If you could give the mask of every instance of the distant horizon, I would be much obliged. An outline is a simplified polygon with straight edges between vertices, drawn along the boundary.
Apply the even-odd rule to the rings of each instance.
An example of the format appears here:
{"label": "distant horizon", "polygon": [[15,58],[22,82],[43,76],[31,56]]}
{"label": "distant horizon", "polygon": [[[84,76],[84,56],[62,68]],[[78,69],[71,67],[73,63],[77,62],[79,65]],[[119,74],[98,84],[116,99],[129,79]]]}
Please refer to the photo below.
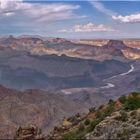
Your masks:
{"label": "distant horizon", "polygon": [[9,37],[11,36],[15,38],[24,37],[32,37],[36,38],[34,37],[39,38],[39,37],[42,38],[47,38],[45,39],[50,38],[57,38],[71,40],[85,40],[83,39],[88,40],[128,40],[126,39],[130,40],[128,39],[132,40],[130,39],[136,40],[140,40],[140,36],[139,38],[132,38],[134,37],[130,38],[95,38],[97,37],[93,38],[69,38],[65,37],[51,36],[45,36],[34,34],[36,35],[32,35],[28,34],[30,35],[26,34],[16,35],[8,34],[10,35],[0,35],[0,38]]}

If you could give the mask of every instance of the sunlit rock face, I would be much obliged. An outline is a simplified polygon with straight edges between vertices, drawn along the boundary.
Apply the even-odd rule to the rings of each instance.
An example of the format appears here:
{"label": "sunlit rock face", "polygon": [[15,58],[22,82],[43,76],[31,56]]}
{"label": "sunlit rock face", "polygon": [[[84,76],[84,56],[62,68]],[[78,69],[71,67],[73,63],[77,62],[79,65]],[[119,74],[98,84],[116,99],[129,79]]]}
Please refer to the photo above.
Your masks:
{"label": "sunlit rock face", "polygon": [[129,40],[124,40],[124,42],[128,47],[140,49],[140,40],[138,39],[131,39]]}
{"label": "sunlit rock face", "polygon": [[75,41],[75,43],[80,44],[91,45],[100,46],[100,47],[106,44],[108,44],[106,43],[110,40],[104,40],[98,39],[100,40],[96,39],[98,40],[94,39],[96,40],[89,39],[85,40],[87,39],[80,39],[82,40]]}
{"label": "sunlit rock face", "polygon": [[14,49],[20,51],[26,51],[34,55],[43,55],[54,54],[59,56],[63,55],[63,54],[71,57],[75,57],[85,59],[92,59],[102,61],[107,60],[116,59],[116,57],[123,57],[129,59],[136,59],[140,58],[140,40],[128,40],[110,40],[100,39],[94,40],[90,39],[74,40],[67,40],[63,38],[46,38],[46,39],[39,37],[26,36],[18,37],[9,36],[7,37],[0,38],[0,43],[1,49],[9,47],[9,48]]}
{"label": "sunlit rock face", "polygon": [[132,49],[128,48],[130,49],[126,49],[122,50],[123,54],[126,58],[136,60],[134,59],[139,59],[140,57],[140,51],[136,49],[137,50]]}
{"label": "sunlit rock face", "polygon": [[127,40],[80,40],[78,43],[90,45],[95,45],[99,47],[102,47],[103,51],[106,47],[108,50],[108,52],[112,50],[115,55],[118,51],[118,50],[122,50],[121,51],[125,58],[130,59],[134,59],[132,60],[139,59],[140,57],[140,40],[133,39],[129,40],[129,39]]}

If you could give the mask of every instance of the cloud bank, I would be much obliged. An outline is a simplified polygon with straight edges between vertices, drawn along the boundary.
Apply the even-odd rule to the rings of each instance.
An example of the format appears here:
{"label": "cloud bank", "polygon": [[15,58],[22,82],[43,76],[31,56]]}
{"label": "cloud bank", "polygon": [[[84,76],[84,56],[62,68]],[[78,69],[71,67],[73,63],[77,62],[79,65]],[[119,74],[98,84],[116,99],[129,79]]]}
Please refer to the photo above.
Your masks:
{"label": "cloud bank", "polygon": [[5,30],[9,33],[12,28],[26,31],[24,30],[30,30],[29,33],[32,30],[40,30],[36,28],[46,28],[48,23],[53,23],[56,21],[61,21],[70,19],[83,18],[85,17],[83,15],[79,16],[75,14],[75,10],[79,9],[80,7],[79,5],[75,5],[66,3],[43,3],[45,4],[38,3],[34,3],[24,2],[21,0],[0,0],[0,29]]}
{"label": "cloud bank", "polygon": [[76,32],[74,33],[83,32],[106,32],[115,31],[115,30],[108,26],[106,26],[102,24],[96,25],[92,23],[87,23],[89,24],[80,25],[76,25],[71,28],[72,29],[64,29],[57,31],[60,32]]}
{"label": "cloud bank", "polygon": [[125,16],[120,15],[118,16],[113,16],[111,17],[115,20],[117,20],[124,23],[138,23],[139,22],[140,24],[140,13],[136,14],[133,14]]}

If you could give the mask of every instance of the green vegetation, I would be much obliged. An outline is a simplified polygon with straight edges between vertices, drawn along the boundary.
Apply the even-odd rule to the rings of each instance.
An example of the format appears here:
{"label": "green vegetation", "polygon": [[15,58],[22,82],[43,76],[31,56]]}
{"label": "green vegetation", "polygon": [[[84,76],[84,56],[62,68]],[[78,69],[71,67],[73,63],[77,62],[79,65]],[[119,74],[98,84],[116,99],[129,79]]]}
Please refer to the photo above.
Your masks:
{"label": "green vegetation", "polygon": [[123,121],[127,121],[128,119],[127,113],[124,111],[122,111],[120,112],[121,116],[121,120]]}
{"label": "green vegetation", "polygon": [[120,103],[124,104],[126,101],[127,100],[125,95],[121,96],[118,100],[120,101]]}
{"label": "green vegetation", "polygon": [[99,109],[103,109],[104,105],[100,105],[99,108]]}
{"label": "green vegetation", "polygon": [[90,125],[87,130],[88,132],[92,132],[96,126],[97,125],[102,121],[98,119],[94,119],[96,120],[91,121]]}
{"label": "green vegetation", "polygon": [[96,112],[96,118],[98,118],[103,119],[104,117],[104,113],[98,109]]}
{"label": "green vegetation", "polygon": [[111,115],[111,114],[115,109],[115,103],[116,102],[112,101],[108,103],[107,108],[106,108],[104,113],[105,115],[105,117]]}
{"label": "green vegetation", "polygon": [[130,94],[134,97],[139,97],[140,95],[140,93],[138,92],[133,92]]}
{"label": "green vegetation", "polygon": [[140,95],[138,93],[134,92],[133,94],[132,92],[132,95],[128,97],[128,98],[124,105],[124,109],[127,110],[134,110],[140,108]]}
{"label": "green vegetation", "polygon": [[96,113],[96,117],[101,120],[102,120],[106,117],[110,115],[111,115],[111,114],[115,109],[115,102],[112,100],[110,100],[107,105],[105,109],[103,110],[99,108],[100,109],[97,109]]}
{"label": "green vegetation", "polygon": [[84,123],[86,126],[90,124],[90,120],[88,119],[86,119]]}
{"label": "green vegetation", "polygon": [[62,140],[79,140],[84,139],[85,134],[86,134],[93,131],[96,126],[97,125],[102,121],[98,119],[95,120],[91,121],[91,122],[87,120],[86,122],[90,123],[89,124],[87,127],[83,124],[80,124],[77,129],[74,130],[65,134],[62,136]]}
{"label": "green vegetation", "polygon": [[84,124],[80,124],[78,128],[79,133],[80,132],[84,131],[85,127]]}
{"label": "green vegetation", "polygon": [[62,136],[62,140],[79,140],[83,139],[83,138],[87,132],[86,131],[85,127],[82,125],[80,125],[78,129],[72,131],[67,133]]}
{"label": "green vegetation", "polygon": [[124,111],[120,111],[120,116],[121,114],[120,119],[122,121],[127,121],[128,119],[127,113]]}
{"label": "green vegetation", "polygon": [[114,102],[111,98],[108,103],[109,104],[115,103]]}
{"label": "green vegetation", "polygon": [[[86,134],[91,132],[94,131],[95,127],[103,120],[108,116],[110,116],[113,112],[118,111],[119,111],[120,115],[121,116],[117,116],[115,119],[119,121],[122,121],[122,123],[126,123],[131,115],[132,118],[137,116],[137,112],[135,110],[139,108],[140,108],[140,94],[136,92],[134,92],[127,97],[123,95],[118,100],[121,104],[121,108],[116,108],[117,102],[116,102],[111,99],[109,101],[107,105],[101,105],[99,108],[95,109],[95,107],[93,107],[89,109],[89,113],[88,115],[92,114],[92,115],[96,117],[92,119],[87,117],[87,118],[78,122],[79,123],[75,125],[76,127],[70,131],[62,135],[62,139],[65,140],[71,140],[84,139],[84,138]],[[127,139],[129,136],[129,131],[126,129],[122,129],[124,130],[117,134],[119,138],[122,138]],[[80,115],[76,115],[73,117],[69,118],[69,120],[75,122],[79,116]],[[129,117],[128,112],[128,111],[132,111],[131,112]],[[137,122],[135,121],[134,123],[136,124]],[[138,137],[139,137],[139,135],[135,136]],[[127,127],[127,124],[126,125]]]}
{"label": "green vegetation", "polygon": [[75,132],[70,132],[65,134],[64,134],[62,138],[62,140],[71,140],[80,139],[77,137],[77,133]]}
{"label": "green vegetation", "polygon": [[92,113],[96,111],[96,108],[95,107],[91,107],[90,109],[89,107],[89,112]]}

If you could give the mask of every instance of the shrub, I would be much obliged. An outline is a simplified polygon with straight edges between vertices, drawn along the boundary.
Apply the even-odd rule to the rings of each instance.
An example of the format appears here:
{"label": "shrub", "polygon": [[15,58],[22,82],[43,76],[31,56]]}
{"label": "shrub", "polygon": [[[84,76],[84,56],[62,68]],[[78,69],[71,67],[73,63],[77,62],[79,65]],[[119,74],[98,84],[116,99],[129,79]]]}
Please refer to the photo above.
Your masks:
{"label": "shrub", "polygon": [[88,132],[90,132],[94,130],[94,128],[102,121],[99,119],[95,119],[97,120],[93,120],[90,124],[89,129],[88,127]]}
{"label": "shrub", "polygon": [[96,113],[96,118],[100,119],[104,119],[104,113],[99,110],[97,110]]}
{"label": "shrub", "polygon": [[89,125],[90,124],[90,120],[88,119],[86,119],[84,123],[85,125]]}
{"label": "shrub", "polygon": [[85,128],[83,124],[81,124],[78,129],[76,129],[63,135],[61,139],[64,140],[82,140],[84,137],[86,133]]}
{"label": "shrub", "polygon": [[118,99],[120,103],[124,104],[126,101],[126,96],[124,95],[122,96]]}
{"label": "shrub", "polygon": [[78,131],[84,131],[85,127],[84,124],[80,124],[78,128]]}
{"label": "shrub", "polygon": [[70,117],[66,120],[68,121],[73,122],[76,120],[76,117],[74,116]]}
{"label": "shrub", "polygon": [[90,109],[89,107],[89,112],[92,113],[94,113],[96,109],[94,108],[96,107],[91,107]]}
{"label": "shrub", "polygon": [[114,103],[114,100],[112,99],[110,99],[108,103],[109,104],[110,104]]}
{"label": "shrub", "polygon": [[120,116],[116,116],[115,119],[119,121],[123,121],[124,122],[128,120],[128,116],[126,112],[124,111],[120,111]]}
{"label": "shrub", "polygon": [[104,117],[111,115],[112,111],[113,112],[115,108],[115,102],[113,102],[111,101],[107,106],[105,110],[104,111]]}
{"label": "shrub", "polygon": [[99,108],[99,109],[103,109],[104,105],[100,105]]}
{"label": "shrub", "polygon": [[76,132],[71,132],[67,133],[62,136],[62,140],[74,140],[78,137],[77,136]]}
{"label": "shrub", "polygon": [[70,117],[66,120],[72,123],[74,125],[78,124],[79,121],[77,116],[76,115],[71,117]]}
{"label": "shrub", "polygon": [[78,118],[80,117],[80,114],[78,113],[74,116]]}
{"label": "shrub", "polygon": [[140,94],[140,93],[136,92],[133,92],[131,93],[133,97],[138,97]]}
{"label": "shrub", "polygon": [[124,105],[124,109],[127,110],[134,110],[140,108],[140,97],[139,97],[135,95],[132,97],[130,96],[127,100],[125,104]]}
{"label": "shrub", "polygon": [[128,120],[128,116],[126,112],[124,111],[120,111],[120,116],[121,114],[120,120],[123,121],[127,121]]}

